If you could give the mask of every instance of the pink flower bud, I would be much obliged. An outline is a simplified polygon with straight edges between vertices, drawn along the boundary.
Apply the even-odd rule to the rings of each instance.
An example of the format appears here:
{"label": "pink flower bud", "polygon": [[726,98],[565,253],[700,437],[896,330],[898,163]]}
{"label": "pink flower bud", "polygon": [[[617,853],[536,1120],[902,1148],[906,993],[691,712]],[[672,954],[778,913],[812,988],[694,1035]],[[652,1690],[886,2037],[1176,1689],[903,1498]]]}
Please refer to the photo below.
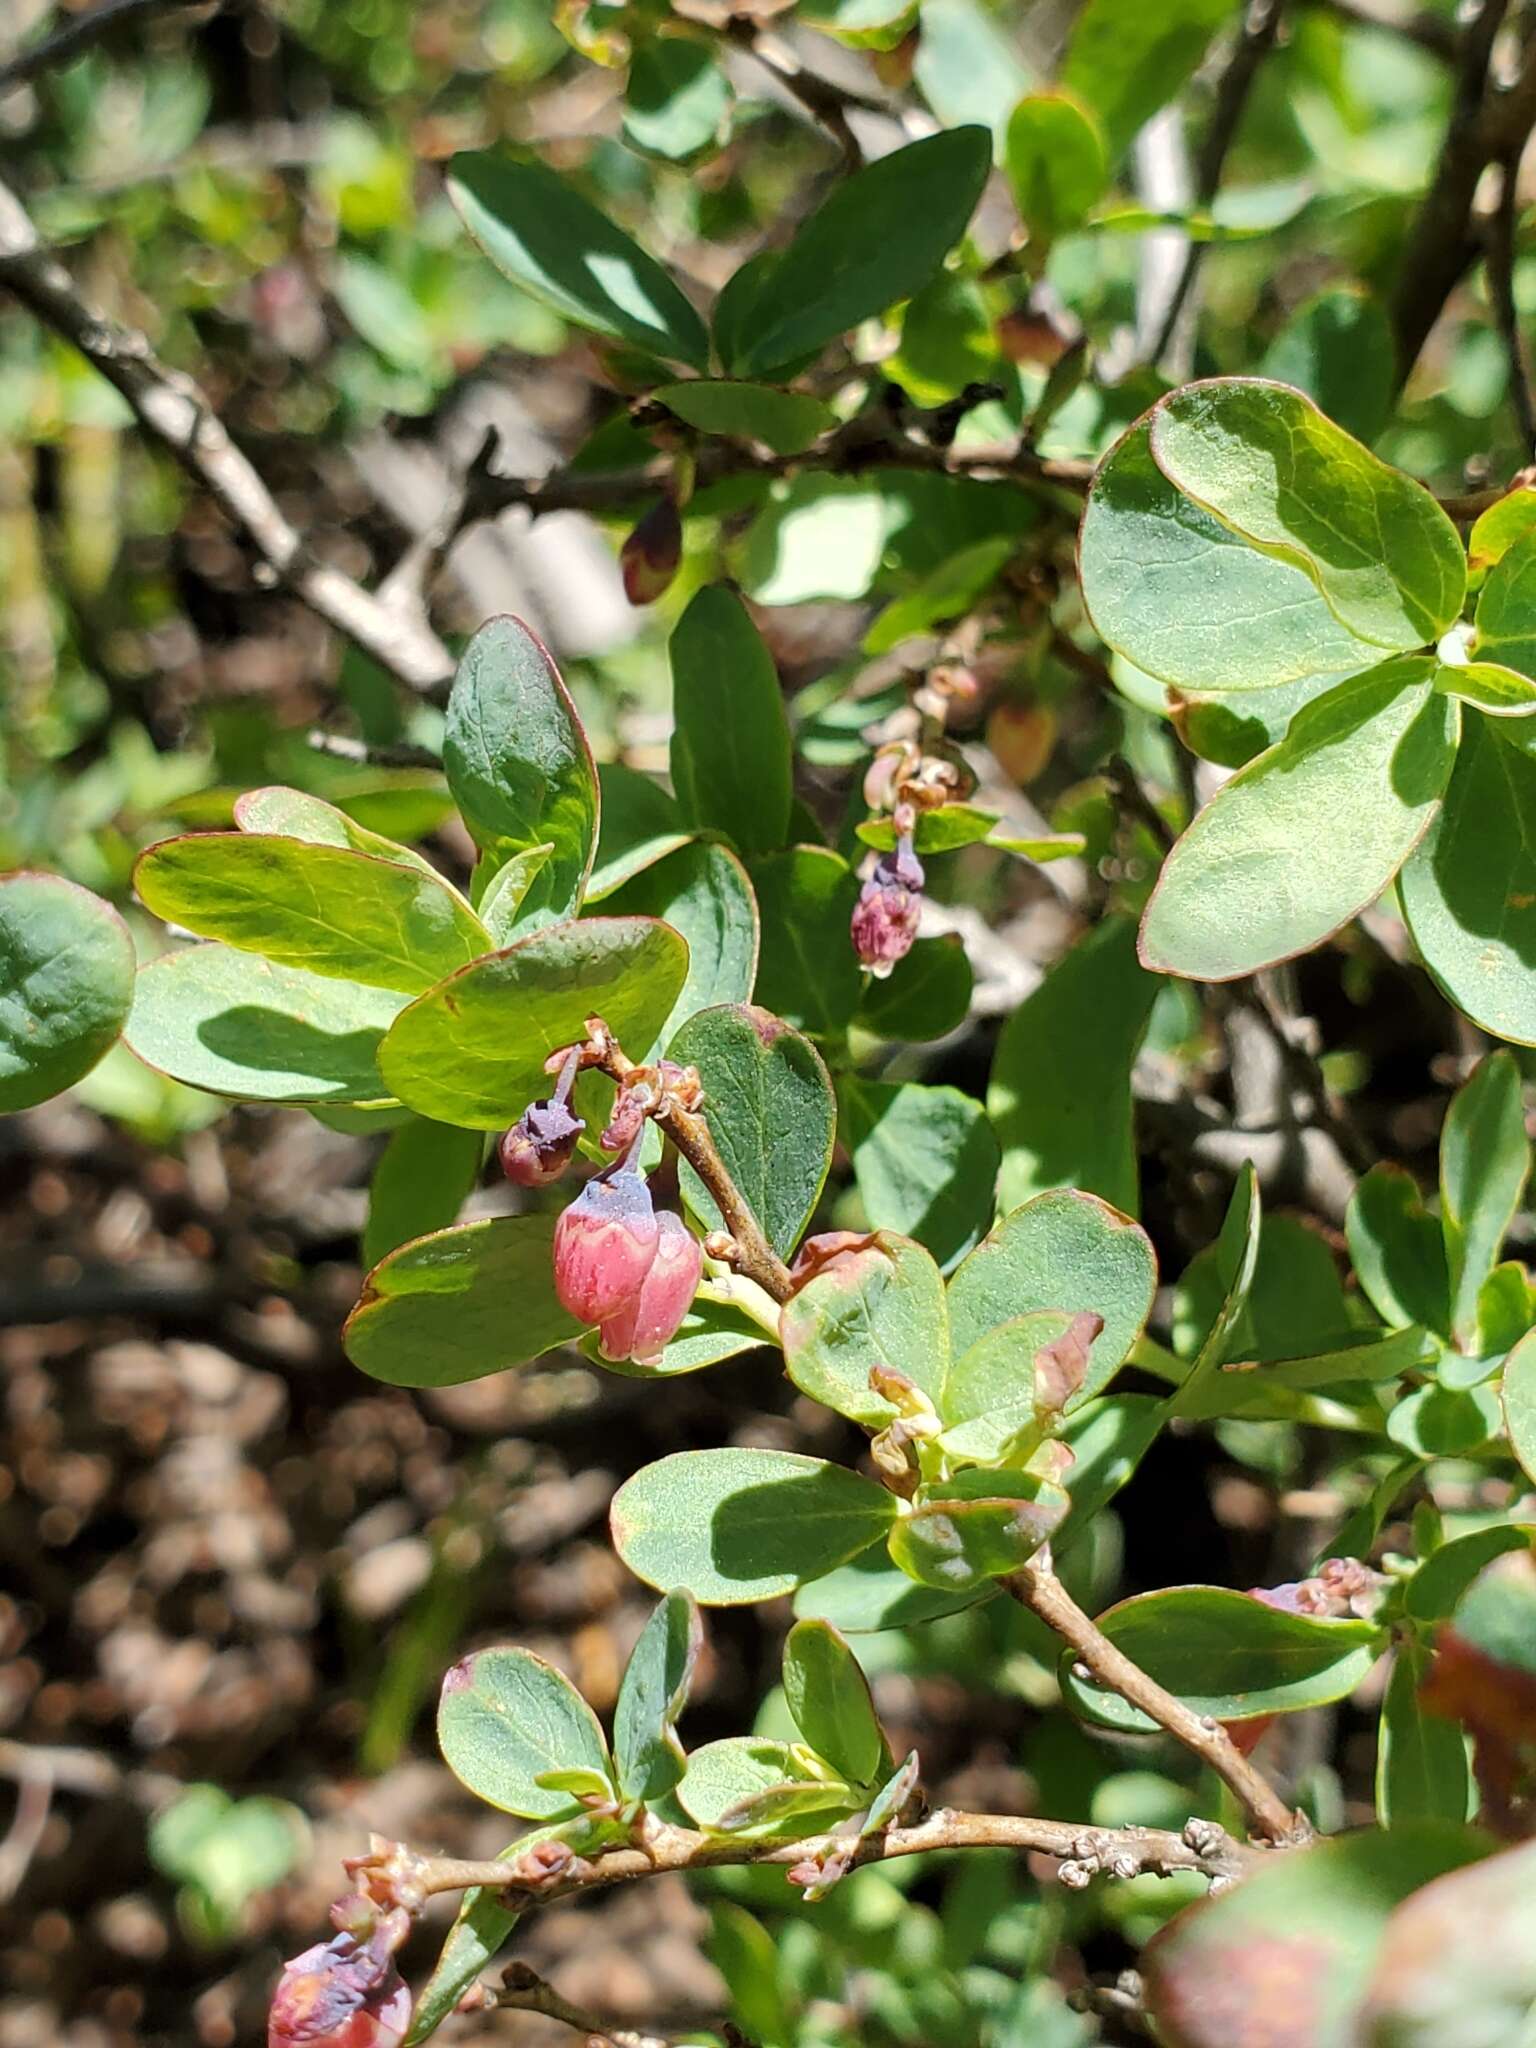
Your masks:
{"label": "pink flower bud", "polygon": [[577,1198],[560,1215],[554,1233],[554,1281],[557,1297],[568,1313],[589,1324],[602,1324],[638,1295],[657,1253],[659,1228],[648,1187],[638,1172],[625,1169],[589,1181]]}
{"label": "pink flower bud", "polygon": [[861,890],[851,920],[851,938],[861,965],[877,979],[886,978],[910,949],[916,937],[919,923],[924,872],[908,841],[902,839],[895,852],[883,855]]}
{"label": "pink flower bud", "polygon": [[698,1289],[702,1273],[702,1247],[675,1213],[664,1210],[657,1219],[659,1235],[654,1260],[637,1295],[602,1323],[600,1341],[603,1356],[613,1361],[628,1360],[647,1365],[655,1362],[678,1329]]}
{"label": "pink flower bud", "polygon": [[546,1185],[562,1175],[570,1162],[585,1121],[575,1116],[562,1101],[553,1098],[533,1103],[500,1140],[499,1155],[503,1173],[516,1185],[528,1188]]}
{"label": "pink flower bud", "polygon": [[342,1932],[328,1942],[316,1945],[286,1963],[269,2011],[268,2048],[399,2048],[410,2025],[412,2002],[409,1987],[402,1981],[389,1948],[377,1938],[361,1944],[353,1934]]}
{"label": "pink flower bud", "polygon": [[627,597],[633,606],[644,606],[657,600],[670,586],[680,565],[682,550],[682,523],[676,504],[670,496],[664,497],[641,517],[624,542],[620,557],[622,578]]}

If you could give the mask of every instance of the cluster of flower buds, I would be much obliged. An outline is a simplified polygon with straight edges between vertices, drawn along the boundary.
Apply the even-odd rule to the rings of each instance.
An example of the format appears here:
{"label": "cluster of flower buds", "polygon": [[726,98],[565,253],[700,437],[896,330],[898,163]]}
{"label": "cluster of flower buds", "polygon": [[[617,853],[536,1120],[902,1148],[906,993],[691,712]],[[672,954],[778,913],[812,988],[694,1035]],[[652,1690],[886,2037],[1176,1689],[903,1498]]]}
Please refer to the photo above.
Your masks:
{"label": "cluster of flower buds", "polygon": [[881,855],[862,886],[852,914],[850,928],[853,946],[861,966],[879,980],[887,977],[910,950],[918,932],[925,872],[915,853],[911,833],[903,833],[893,851]]}
{"label": "cluster of flower buds", "polygon": [[554,1283],[562,1307],[582,1321],[598,1325],[601,1354],[609,1360],[653,1364],[674,1336],[695,1296],[702,1274],[703,1248],[674,1211],[656,1212],[645,1178],[628,1161],[591,1181],[558,1218],[554,1241]]}
{"label": "cluster of flower buds", "polygon": [[396,1966],[395,1955],[411,1929],[412,1915],[403,1906],[381,1912],[371,1900],[361,1896],[341,1900],[331,1911],[339,1930],[331,1940],[312,1947],[286,1963],[269,2008],[268,2048],[400,2048],[410,2025],[413,1999]]}
{"label": "cluster of flower buds", "polygon": [[547,1185],[564,1174],[574,1154],[577,1140],[586,1123],[569,1108],[569,1099],[580,1064],[580,1047],[573,1047],[567,1055],[552,1096],[533,1103],[503,1136],[499,1146],[500,1163],[507,1178],[516,1185],[529,1188]]}

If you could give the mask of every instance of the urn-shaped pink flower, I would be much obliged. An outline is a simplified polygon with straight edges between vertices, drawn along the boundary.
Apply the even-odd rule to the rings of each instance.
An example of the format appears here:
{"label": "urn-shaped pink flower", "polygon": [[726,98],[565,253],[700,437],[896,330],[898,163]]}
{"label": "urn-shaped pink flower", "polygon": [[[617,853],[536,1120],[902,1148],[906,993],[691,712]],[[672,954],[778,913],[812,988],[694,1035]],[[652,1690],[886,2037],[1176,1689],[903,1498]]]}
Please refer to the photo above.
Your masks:
{"label": "urn-shaped pink flower", "polygon": [[397,1970],[392,1952],[377,1938],[362,1942],[345,1931],[301,1953],[285,1965],[269,2010],[268,2048],[400,2048],[410,2024],[412,2003],[410,1991]]}
{"label": "urn-shaped pink flower", "polygon": [[702,1274],[703,1248],[675,1213],[664,1210],[658,1217],[658,1241],[653,1262],[639,1290],[632,1300],[602,1323],[599,1342],[603,1356],[614,1361],[629,1360],[642,1364],[654,1363],[675,1334],[696,1294]]}
{"label": "urn-shaped pink flower", "polygon": [[562,1306],[577,1319],[590,1324],[602,1324],[637,1297],[656,1256],[659,1239],[658,1222],[646,1182],[638,1172],[623,1168],[590,1181],[558,1218],[554,1236],[553,1260],[555,1292]]}

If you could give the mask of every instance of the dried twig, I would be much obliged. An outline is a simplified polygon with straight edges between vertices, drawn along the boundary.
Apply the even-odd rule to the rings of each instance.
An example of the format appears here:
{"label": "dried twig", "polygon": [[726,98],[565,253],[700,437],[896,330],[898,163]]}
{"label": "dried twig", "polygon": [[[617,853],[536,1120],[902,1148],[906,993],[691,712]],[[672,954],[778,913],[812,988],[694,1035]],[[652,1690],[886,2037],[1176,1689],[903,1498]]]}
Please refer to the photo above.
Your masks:
{"label": "dried twig", "polygon": [[[1277,41],[1286,0],[1249,0],[1238,38],[1218,84],[1211,119],[1195,163],[1195,202],[1201,209],[1209,206],[1217,195],[1224,167],[1261,63]],[[1186,251],[1183,267],[1166,309],[1148,360],[1159,363],[1170,347],[1203,261],[1206,245],[1191,238]]]}
{"label": "dried twig", "polygon": [[254,544],[270,582],[284,586],[401,681],[417,691],[436,692],[451,679],[454,661],[419,607],[388,603],[339,569],[313,558],[303,535],[286,519],[265,482],[219,421],[206,396],[191,378],[159,361],[144,335],[95,315],[79,296],[68,272],[38,236],[20,203],[0,184],[0,281],[46,326],[77,349],[125,398],[145,430],[169,449]]}
{"label": "dried twig", "polygon": [[1536,401],[1533,397],[1530,369],[1522,339],[1514,293],[1514,269],[1519,151],[1501,159],[1499,199],[1487,225],[1485,263],[1491,302],[1507,358],[1510,400],[1523,452],[1528,459],[1536,454]]}
{"label": "dried twig", "polygon": [[[1226,1884],[1243,1875],[1261,1852],[1238,1843],[1213,1823],[1195,1819],[1182,1833],[1137,1827],[1107,1829],[1037,1818],[939,1809],[912,1826],[894,1826],[860,1841],[852,1861],[857,1866],[943,1850],[1001,1848],[1059,1858],[1061,1879],[1071,1888],[1081,1887],[1097,1873],[1119,1877],[1189,1871]],[[552,1871],[540,1872],[537,1854],[486,1861],[407,1856],[410,1882],[422,1896],[482,1887],[501,1889],[520,1907],[538,1905],[662,1873],[738,1865],[794,1868],[847,1852],[847,1840],[829,1833],[792,1842],[733,1839],[660,1823],[649,1832],[643,1846],[614,1846],[563,1861]]]}
{"label": "dried twig", "polygon": [[672,2048],[666,2038],[648,2031],[617,2028],[574,2004],[524,1962],[513,1962],[504,1971],[500,1989],[486,1994],[486,2003],[494,2008],[531,2012],[557,2021],[587,2035],[586,2048]]}
{"label": "dried twig", "polygon": [[352,737],[314,729],[308,735],[308,744],[315,752],[356,764],[393,768],[427,769],[441,771],[442,759],[429,749],[409,743],[371,744]]}

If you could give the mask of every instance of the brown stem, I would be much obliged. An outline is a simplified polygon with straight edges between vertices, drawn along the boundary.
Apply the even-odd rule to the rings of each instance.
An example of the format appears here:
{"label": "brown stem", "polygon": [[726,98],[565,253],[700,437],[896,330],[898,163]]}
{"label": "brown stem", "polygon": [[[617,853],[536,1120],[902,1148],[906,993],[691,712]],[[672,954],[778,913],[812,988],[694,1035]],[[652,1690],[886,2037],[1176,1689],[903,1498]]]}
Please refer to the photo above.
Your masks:
{"label": "brown stem", "polygon": [[1064,1639],[1093,1676],[1135,1706],[1215,1771],[1237,1797],[1255,1828],[1273,1844],[1293,1843],[1305,1832],[1305,1823],[1289,1808],[1249,1760],[1240,1753],[1220,1723],[1200,1716],[1162,1687],[1113,1644],[1076,1603],[1042,1557],[1002,1579],[1006,1590]]}
{"label": "brown stem", "polygon": [[70,62],[111,30],[136,17],[203,7],[205,19],[216,13],[223,0],[101,0],[97,6],[69,21],[25,50],[0,69],[0,96],[31,80],[57,65]]}
{"label": "brown stem", "polygon": [[1509,395],[1524,456],[1529,460],[1536,451],[1536,401],[1533,396],[1529,363],[1524,348],[1514,296],[1514,271],[1519,150],[1502,158],[1499,168],[1500,187],[1497,206],[1488,222],[1485,261],[1489,291],[1508,366]]}
{"label": "brown stem", "polygon": [[[1037,1818],[939,1809],[911,1827],[891,1827],[859,1843],[853,1862],[859,1866],[942,1850],[1005,1848],[1057,1858],[1060,1879],[1077,1889],[1098,1873],[1121,1877],[1189,1871],[1226,1883],[1248,1871],[1257,1852],[1236,1842],[1212,1822],[1195,1820],[1182,1833],[1138,1827],[1111,1829]],[[643,1847],[618,1846],[572,1860],[542,1881],[517,1858],[476,1861],[428,1857],[413,1861],[411,1880],[423,1895],[485,1887],[517,1892],[519,1905],[532,1906],[658,1874],[743,1864],[789,1868],[848,1852],[846,1838],[825,1834],[792,1842],[743,1841],[668,1825],[657,1827]]]}
{"label": "brown stem", "polygon": [[32,223],[9,189],[0,183],[0,286],[12,292],[43,324],[75,348],[124,397],[146,432],[166,447],[248,537],[260,556],[268,583],[282,585],[409,687],[434,694],[451,680],[454,661],[419,607],[385,602],[342,571],[313,557],[304,536],[287,519],[263,479],[220,422],[204,392],[188,377],[158,360],[144,335],[98,316],[80,298],[66,269],[39,239]]}
{"label": "brown stem", "polygon": [[490,1993],[485,2002],[494,2008],[531,2012],[554,2020],[587,2035],[586,2048],[671,2048],[667,2038],[647,2032],[615,2028],[569,2000],[528,1965],[516,1961],[505,1969],[500,1990]]}
{"label": "brown stem", "polygon": [[[651,1114],[655,1122],[693,1168],[715,1202],[733,1246],[728,1263],[759,1285],[778,1303],[786,1303],[794,1289],[789,1269],[776,1253],[720,1155],[705,1117],[664,1090]],[[621,1084],[638,1069],[612,1038],[601,1019],[588,1019],[589,1043],[582,1061]]]}
{"label": "brown stem", "polygon": [[[1250,0],[1231,56],[1217,86],[1212,118],[1196,162],[1195,197],[1197,207],[1207,208],[1216,197],[1227,157],[1234,140],[1253,84],[1263,60],[1277,40],[1286,0]],[[1178,280],[1148,359],[1153,364],[1160,363],[1169,349],[1203,261],[1206,245],[1191,239]]]}

